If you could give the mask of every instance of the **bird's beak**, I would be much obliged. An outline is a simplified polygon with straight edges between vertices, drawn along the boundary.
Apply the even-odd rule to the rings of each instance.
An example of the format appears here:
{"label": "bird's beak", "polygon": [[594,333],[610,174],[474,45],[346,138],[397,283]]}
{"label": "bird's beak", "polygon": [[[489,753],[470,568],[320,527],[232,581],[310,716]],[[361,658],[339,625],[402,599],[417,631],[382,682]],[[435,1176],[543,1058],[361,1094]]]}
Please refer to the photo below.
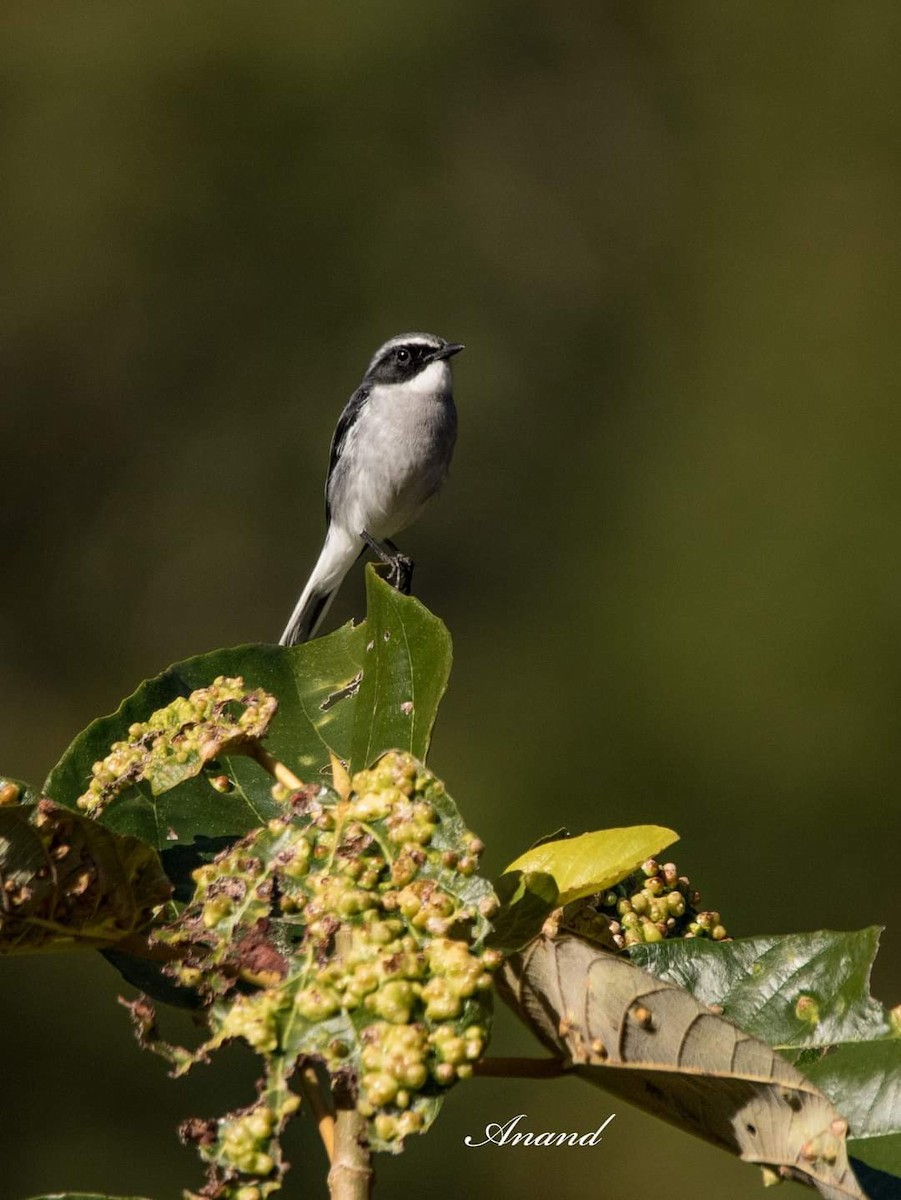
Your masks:
{"label": "bird's beak", "polygon": [[465,348],[463,344],[455,343],[448,343],[432,353],[430,361],[448,359]]}

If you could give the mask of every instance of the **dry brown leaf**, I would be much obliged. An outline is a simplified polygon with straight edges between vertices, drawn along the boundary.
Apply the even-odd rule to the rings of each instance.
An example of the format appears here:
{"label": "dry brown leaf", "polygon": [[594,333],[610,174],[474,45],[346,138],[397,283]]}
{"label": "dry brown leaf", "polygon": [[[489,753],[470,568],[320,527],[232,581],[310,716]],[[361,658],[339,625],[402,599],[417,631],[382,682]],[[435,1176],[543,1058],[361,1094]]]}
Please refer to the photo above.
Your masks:
{"label": "dry brown leaf", "polygon": [[569,935],[553,939],[541,936],[506,962],[501,990],[504,997],[555,1054],[564,1057],[577,1075],[751,1162],[817,1187],[826,1200],[867,1200],[849,1166],[846,1145],[847,1123],[823,1094],[767,1044],[748,1035],[695,1000],[688,991],[660,981],[624,959]]}

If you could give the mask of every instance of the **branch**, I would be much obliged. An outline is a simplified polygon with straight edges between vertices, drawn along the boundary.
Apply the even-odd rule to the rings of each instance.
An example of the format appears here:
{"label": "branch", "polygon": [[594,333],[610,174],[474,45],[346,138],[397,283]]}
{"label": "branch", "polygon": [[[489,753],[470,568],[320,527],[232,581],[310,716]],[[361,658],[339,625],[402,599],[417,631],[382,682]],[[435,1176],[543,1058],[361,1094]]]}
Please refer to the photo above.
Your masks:
{"label": "branch", "polygon": [[366,1137],[365,1118],[353,1108],[339,1107],[335,1127],[334,1160],[328,1175],[329,1194],[332,1200],[369,1200],[372,1191],[373,1175],[371,1156]]}

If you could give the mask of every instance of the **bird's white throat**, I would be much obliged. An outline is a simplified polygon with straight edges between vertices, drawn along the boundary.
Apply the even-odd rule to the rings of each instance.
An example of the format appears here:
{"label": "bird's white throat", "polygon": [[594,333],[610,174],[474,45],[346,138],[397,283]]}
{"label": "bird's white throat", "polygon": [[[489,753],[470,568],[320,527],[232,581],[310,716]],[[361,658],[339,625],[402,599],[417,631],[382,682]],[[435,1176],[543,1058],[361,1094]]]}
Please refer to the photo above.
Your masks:
{"label": "bird's white throat", "polygon": [[430,363],[421,371],[411,379],[399,385],[406,394],[427,396],[451,391],[451,370],[446,360],[437,360]]}

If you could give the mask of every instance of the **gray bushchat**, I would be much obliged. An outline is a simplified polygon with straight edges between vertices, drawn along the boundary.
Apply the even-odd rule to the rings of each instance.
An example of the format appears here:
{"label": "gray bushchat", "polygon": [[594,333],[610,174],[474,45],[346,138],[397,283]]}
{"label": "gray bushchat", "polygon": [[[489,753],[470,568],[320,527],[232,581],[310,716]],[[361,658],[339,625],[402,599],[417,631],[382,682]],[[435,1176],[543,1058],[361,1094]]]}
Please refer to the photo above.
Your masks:
{"label": "gray bushchat", "polygon": [[362,382],[343,409],[332,440],[325,491],[327,531],[321,554],[279,641],[288,646],[313,637],[347,571],[367,546],[390,565],[389,580],[402,588],[408,587],[412,565],[389,539],[412,523],[447,476],[457,431],[450,358],[464,348],[435,335],[419,332],[396,335],[375,351]]}

